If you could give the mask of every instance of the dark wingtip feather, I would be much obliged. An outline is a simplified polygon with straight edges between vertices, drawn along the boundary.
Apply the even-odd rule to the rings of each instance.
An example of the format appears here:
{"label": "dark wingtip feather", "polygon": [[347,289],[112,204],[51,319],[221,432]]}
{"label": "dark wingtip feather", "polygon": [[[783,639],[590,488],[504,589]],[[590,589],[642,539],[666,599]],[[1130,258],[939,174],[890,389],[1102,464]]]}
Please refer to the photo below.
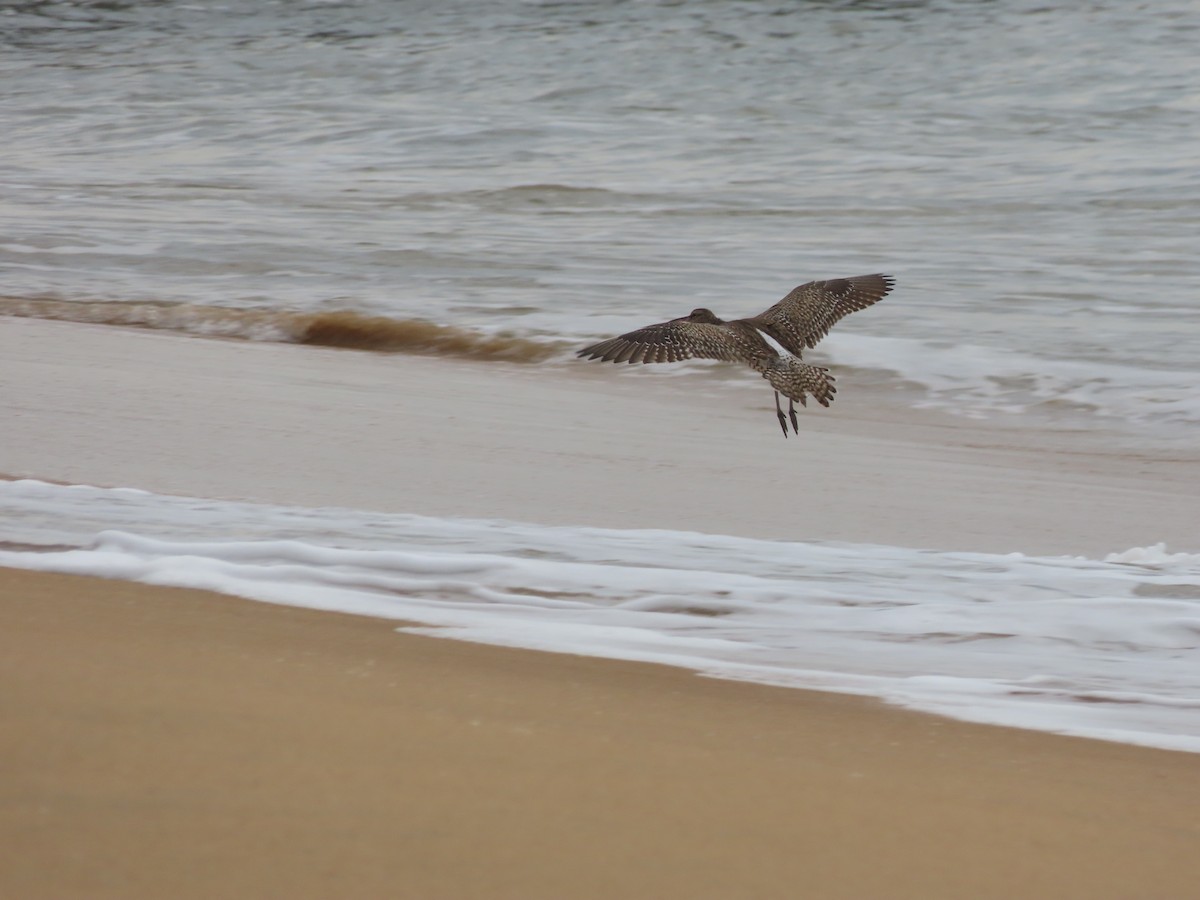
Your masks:
{"label": "dark wingtip feather", "polygon": [[592,360],[600,358],[604,351],[605,345],[609,342],[605,341],[582,348],[576,352],[576,356],[582,359],[587,359]]}
{"label": "dark wingtip feather", "polygon": [[578,350],[576,354],[579,358],[591,360],[611,361],[626,347],[614,339],[610,339]]}

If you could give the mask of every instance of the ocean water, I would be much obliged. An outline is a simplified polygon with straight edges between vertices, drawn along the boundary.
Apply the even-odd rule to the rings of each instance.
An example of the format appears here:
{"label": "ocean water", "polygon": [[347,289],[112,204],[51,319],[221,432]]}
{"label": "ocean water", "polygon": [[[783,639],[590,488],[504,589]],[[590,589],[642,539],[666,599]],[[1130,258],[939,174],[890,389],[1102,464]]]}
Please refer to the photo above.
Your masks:
{"label": "ocean water", "polygon": [[1134,5],[1121,2],[811,0],[807,2],[461,2],[195,2],[25,0],[0,8],[0,314],[76,319],[260,340],[281,340],[569,366],[573,346],[706,305],[729,318],[758,312],[804,280],[879,271],[897,276],[897,291],[882,303],[843,322],[812,356],[837,368],[842,388],[903,386],[902,400],[974,416],[1120,429],[1149,441],[1192,439],[1200,429],[1200,289],[1194,244],[1200,231],[1200,85],[1194,67],[1200,8],[1190,0]]}
{"label": "ocean water", "polygon": [[676,665],[714,676],[872,696],[895,704],[965,719],[1200,753],[1200,554],[1169,551],[1161,546],[1129,549],[1101,559],[936,552],[867,544],[769,541],[689,532],[612,530],[373,513],[347,509],[308,509],[163,496],[142,491],[0,481],[0,564],[209,589],[263,601],[403,620],[406,631],[482,642]]}

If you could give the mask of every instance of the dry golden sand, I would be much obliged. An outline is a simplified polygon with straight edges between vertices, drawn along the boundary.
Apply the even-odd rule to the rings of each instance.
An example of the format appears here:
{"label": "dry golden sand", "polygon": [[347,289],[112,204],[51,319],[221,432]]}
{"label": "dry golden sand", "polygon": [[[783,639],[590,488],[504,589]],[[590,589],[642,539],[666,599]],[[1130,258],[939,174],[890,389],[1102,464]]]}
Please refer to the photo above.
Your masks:
{"label": "dry golden sand", "polygon": [[209,593],[0,569],[0,658],[5,686],[0,761],[0,897],[39,898],[455,898],[921,898],[1192,898],[1200,877],[1200,756],[953,722],[854,698],[714,680],[664,667],[513,650],[397,634],[391,622],[259,604]]}

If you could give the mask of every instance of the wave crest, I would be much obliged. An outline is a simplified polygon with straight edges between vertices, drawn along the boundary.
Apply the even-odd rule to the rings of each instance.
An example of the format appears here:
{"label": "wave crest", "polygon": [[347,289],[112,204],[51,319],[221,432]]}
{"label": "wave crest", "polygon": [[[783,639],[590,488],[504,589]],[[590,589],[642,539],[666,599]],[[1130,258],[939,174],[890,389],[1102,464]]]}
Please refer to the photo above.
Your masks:
{"label": "wave crest", "polygon": [[534,363],[546,360],[562,350],[558,345],[513,335],[491,334],[420,320],[370,316],[348,310],[306,313],[144,301],[65,301],[52,299],[0,297],[0,315],[155,329],[203,336],[258,341],[296,343],[348,349]]}

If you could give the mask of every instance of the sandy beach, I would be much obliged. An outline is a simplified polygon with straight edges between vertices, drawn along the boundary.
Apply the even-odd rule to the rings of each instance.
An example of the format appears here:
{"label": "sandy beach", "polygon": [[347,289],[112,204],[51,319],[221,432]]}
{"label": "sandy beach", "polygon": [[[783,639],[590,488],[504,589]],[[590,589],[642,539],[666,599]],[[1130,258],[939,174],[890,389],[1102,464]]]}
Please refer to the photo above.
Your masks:
{"label": "sandy beach", "polygon": [[2,894],[22,898],[282,897],[527,898],[579,897],[1050,898],[1188,898],[1196,885],[1200,771],[1195,756],[962,723],[900,711],[853,698],[705,679],[679,669],[511,650],[393,633],[393,622],[260,605],[211,594],[6,570],[0,574],[5,700]]}
{"label": "sandy beach", "polygon": [[[0,894],[22,898],[281,897],[440,897],[1189,898],[1200,875],[1200,763],[1195,755],[955,722],[844,696],[720,681],[665,667],[515,650],[396,634],[394,622],[271,606],[199,592],[4,569],[0,579],[6,726],[0,752],[6,796]],[[780,438],[766,389],[756,394],[598,367],[524,367],[187,338],[121,329],[6,319],[0,322],[1,474],[199,496],[566,524],[685,529],[756,537],[848,541],[996,552],[1101,554],[1159,541],[1195,550],[1196,459],[1081,434],[1020,430],[919,413],[846,382],[833,410],[806,413],[799,438]]]}

